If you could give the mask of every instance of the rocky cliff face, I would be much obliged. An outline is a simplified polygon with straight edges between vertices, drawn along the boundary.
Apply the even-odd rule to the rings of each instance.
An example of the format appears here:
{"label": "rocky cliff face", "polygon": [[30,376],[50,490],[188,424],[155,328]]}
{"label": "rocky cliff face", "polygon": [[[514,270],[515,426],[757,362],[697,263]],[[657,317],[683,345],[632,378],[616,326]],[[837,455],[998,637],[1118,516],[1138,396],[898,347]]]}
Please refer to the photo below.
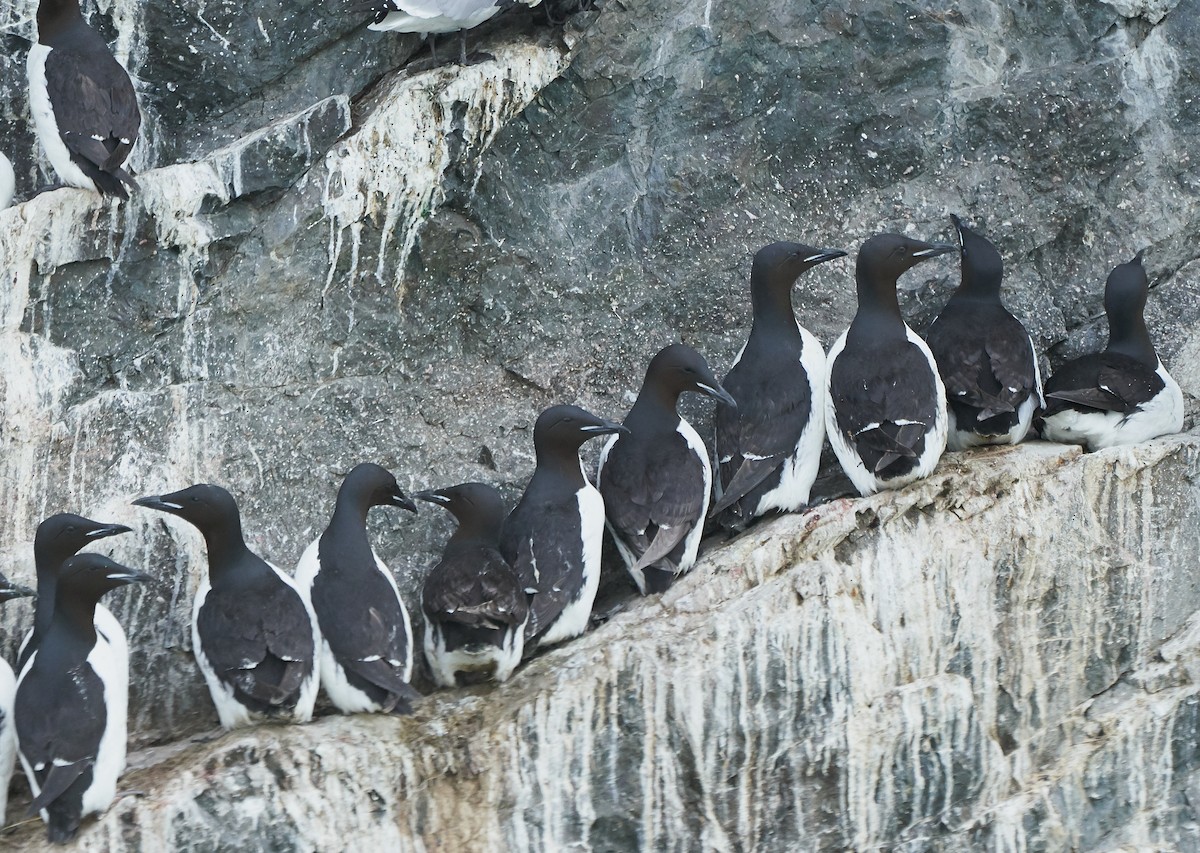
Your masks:
{"label": "rocky cliff face", "polygon": [[[951,210],[978,224],[1006,256],[1009,303],[1054,361],[1103,341],[1100,295],[1106,271],[1144,246],[1154,286],[1148,315],[1163,357],[1188,393],[1200,393],[1200,215],[1190,143],[1197,121],[1200,2],[1041,3],[640,1],[584,13],[557,27],[527,13],[482,37],[495,60],[463,69],[396,72],[418,41],[363,32],[362,21],[325,3],[179,5],[152,0],[84,3],[140,79],[148,132],[135,159],[144,193],[120,206],[72,189],[43,194],[0,215],[0,571],[28,581],[32,532],[41,516],[64,508],[136,525],[111,552],[163,578],[159,588],[113,596],[134,648],[133,737],[137,744],[177,741],[216,721],[188,650],[187,611],[204,558],[192,529],[129,508],[130,498],[204,479],[227,484],[241,500],[251,545],[288,566],[325,524],[340,475],[365,458],[383,463],[414,488],[483,478],[514,494],[532,469],[531,423],[542,406],[568,400],[619,418],[652,352],[681,337],[726,369],[747,330],[746,279],[752,250],[781,237],[850,249],[881,228],[948,238]],[[542,659],[512,688],[430,701],[418,721],[340,720],[225,739],[145,777],[165,806],[127,802],[103,831],[134,840],[239,825],[228,811],[278,827],[312,809],[330,833],[362,832],[367,820],[429,848],[470,828],[517,843],[566,843],[749,847],[751,838],[865,846],[904,836],[909,849],[964,844],[1104,848],[1151,838],[1181,844],[1189,791],[1188,665],[1195,532],[1192,443],[1170,442],[1069,462],[1035,449],[994,464],[947,462],[941,484],[782,521],[732,547],[680,595],[641,606],[585,642]],[[448,528],[443,517],[376,514],[372,528],[410,603]],[[23,93],[23,54],[0,56],[0,145],[16,162],[25,198],[40,184]],[[822,266],[797,287],[800,317],[828,345],[854,312],[849,261]],[[952,262],[925,265],[902,280],[905,313],[923,329],[957,280]],[[1071,509],[1082,525],[1064,563],[1042,536]],[[0,27],[29,35],[34,2],[21,0],[0,11]],[[293,800],[264,782],[281,767],[304,769]],[[29,620],[20,602],[1,615],[6,651]],[[349,777],[364,772],[381,799],[368,819]],[[813,533],[846,524],[845,544],[807,552]],[[398,727],[411,752],[367,744]],[[475,809],[487,791],[505,794],[493,819]],[[796,586],[800,552],[821,587]],[[859,532],[859,522],[883,512],[904,520]],[[218,785],[191,805],[199,790],[173,773]],[[922,574],[915,586],[894,579],[910,562]],[[706,836],[680,822],[699,809]]]}
{"label": "rocky cliff face", "polygon": [[[141,755],[121,785],[135,792],[80,836],[79,850],[596,850],[1188,850],[1200,845],[1194,791],[1200,776],[1200,582],[1200,440],[1190,436],[1089,455],[1042,443],[955,458],[934,477],[899,493],[832,502],[809,514],[771,521],[698,563],[692,575],[663,597],[639,601],[581,640],[541,657],[504,686],[442,693],[425,701],[413,718],[330,717],[305,726],[267,727]],[[41,826],[27,826],[10,838],[17,850],[41,850]]]}

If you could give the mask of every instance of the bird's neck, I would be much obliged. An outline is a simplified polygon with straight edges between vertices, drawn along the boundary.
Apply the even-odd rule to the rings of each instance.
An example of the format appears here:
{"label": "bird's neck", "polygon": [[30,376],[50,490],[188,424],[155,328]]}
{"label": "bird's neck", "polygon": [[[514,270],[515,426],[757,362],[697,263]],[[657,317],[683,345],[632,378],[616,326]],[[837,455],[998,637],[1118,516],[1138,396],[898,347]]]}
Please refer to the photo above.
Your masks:
{"label": "bird's neck", "polygon": [[339,533],[353,531],[357,529],[365,530],[366,523],[370,507],[365,502],[356,500],[338,500],[329,527],[332,530],[336,529]]}
{"label": "bird's neck", "polygon": [[245,543],[239,522],[232,522],[204,533],[209,559],[209,574],[214,580],[226,574],[245,556],[250,553]]}
{"label": "bird's neck", "polygon": [[72,596],[59,598],[55,606],[48,634],[63,637],[72,642],[78,642],[88,649],[96,643],[96,633],[94,623],[97,600],[83,599]]}
{"label": "bird's neck", "polygon": [[541,473],[544,477],[552,476],[572,487],[581,488],[586,482],[578,449],[564,448],[558,448],[536,450],[536,459],[535,478]]}
{"label": "bird's neck", "polygon": [[349,505],[339,502],[328,527],[321,535],[319,550],[323,571],[340,572],[347,568],[373,564],[373,554],[367,534],[366,525],[367,507],[362,507],[355,503]]}
{"label": "bird's neck", "polygon": [[656,429],[675,430],[680,420],[677,410],[678,401],[681,393],[656,383],[645,383],[642,388],[636,401],[624,421],[624,425],[634,432],[643,432]]}
{"label": "bird's neck", "polygon": [[57,572],[63,560],[43,554],[38,554],[35,549],[35,565],[37,580],[34,633],[36,637],[44,636],[50,625],[54,615],[57,584]]}
{"label": "bird's neck", "polygon": [[1152,368],[1157,368],[1158,358],[1150,338],[1143,316],[1139,313],[1118,317],[1109,317],[1110,333],[1106,351],[1131,357]]}
{"label": "bird's neck", "polygon": [[473,518],[465,522],[460,521],[459,525],[448,541],[446,547],[446,552],[484,546],[496,547],[500,537],[502,520],[482,520]]}
{"label": "bird's neck", "polygon": [[967,268],[962,271],[961,281],[952,298],[977,302],[993,303],[1000,304],[1001,278],[993,272],[988,274],[980,273]]}
{"label": "bird's neck", "polygon": [[760,287],[752,287],[752,300],[753,318],[751,335],[769,335],[775,337],[794,338],[798,340],[800,336],[792,304],[790,289],[770,288],[764,285]]}
{"label": "bird's neck", "polygon": [[878,342],[906,338],[906,331],[899,307],[895,278],[883,279],[864,275],[859,271],[857,278],[858,308],[847,335],[847,341],[857,348],[867,347]]}

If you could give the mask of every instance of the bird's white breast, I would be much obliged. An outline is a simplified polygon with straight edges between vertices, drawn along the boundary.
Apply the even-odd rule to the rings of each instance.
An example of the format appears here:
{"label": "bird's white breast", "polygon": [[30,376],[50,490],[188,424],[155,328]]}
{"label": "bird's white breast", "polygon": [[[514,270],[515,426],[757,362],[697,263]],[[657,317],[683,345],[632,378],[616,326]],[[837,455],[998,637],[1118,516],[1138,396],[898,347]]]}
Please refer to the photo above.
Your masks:
{"label": "bird's white breast", "polygon": [[17,745],[15,725],[13,723],[13,711],[16,688],[16,680],[10,666],[4,661],[0,659],[0,826],[6,825],[5,816],[9,785],[15,766]]}
{"label": "bird's white breast", "polygon": [[30,109],[35,131],[50,162],[60,180],[68,185],[99,192],[95,184],[72,159],[69,151],[61,136],[49,94],[45,67],[51,48],[39,43],[34,43],[29,52],[27,60],[27,72],[30,96]]}

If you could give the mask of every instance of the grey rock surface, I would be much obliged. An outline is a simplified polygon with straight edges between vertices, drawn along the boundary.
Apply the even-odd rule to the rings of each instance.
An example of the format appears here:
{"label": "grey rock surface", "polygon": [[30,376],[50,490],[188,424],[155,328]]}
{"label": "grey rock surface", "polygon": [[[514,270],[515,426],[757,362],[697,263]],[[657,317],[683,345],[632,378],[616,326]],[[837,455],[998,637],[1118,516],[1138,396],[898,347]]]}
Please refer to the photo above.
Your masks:
{"label": "grey rock surface", "polygon": [[[955,211],[998,243],[1007,263],[1007,301],[1053,364],[1104,341],[1100,295],[1107,270],[1143,247],[1153,282],[1148,318],[1163,358],[1191,398],[1200,392],[1200,180],[1192,151],[1200,101],[1200,1],[1057,2],[1019,6],[987,0],[884,2],[611,1],[551,28],[527,13],[478,36],[496,59],[467,68],[397,71],[418,40],[364,33],[360,21],[326,3],[180,5],[159,0],[100,0],[83,4],[142,82],[147,138],[134,157],[145,192],[125,206],[60,189],[0,213],[0,501],[0,571],[27,582],[33,529],[45,514],[67,509],[135,525],[107,551],[162,578],[160,586],[112,597],[133,642],[132,739],[138,745],[179,741],[216,721],[188,649],[189,603],[205,559],[191,528],[129,507],[132,497],[205,480],[223,483],[240,499],[251,546],[289,567],[327,520],[340,477],[360,460],[381,462],[413,489],[482,478],[514,498],[532,469],[531,424],[543,406],[573,401],[609,418],[624,415],[652,353],[680,338],[702,350],[719,372],[728,367],[748,328],[747,274],[754,249],[782,238],[851,249],[879,229],[947,239]],[[788,784],[827,805],[794,829],[845,844],[901,833],[916,850],[932,805],[906,801],[819,751],[823,767]],[[1014,823],[979,811],[973,818],[991,844],[991,824],[1048,823],[1100,850],[1121,820],[1169,822],[1165,812],[1134,804],[1085,830],[1078,791],[1038,790],[1043,814],[1005,795],[988,747],[976,746],[949,771],[971,805],[1003,802]],[[450,526],[445,517],[375,511],[371,532],[411,606]],[[969,729],[983,719],[1012,720],[1011,745],[1041,730],[1046,695],[1010,693],[976,714],[952,680],[906,694],[906,713]],[[0,145],[17,163],[23,198],[42,184],[24,97],[24,55],[0,55]],[[823,265],[796,288],[800,319],[829,345],[854,313],[852,263]],[[902,308],[922,331],[958,280],[952,261],[926,264],[902,279]],[[1170,635],[1195,608],[1183,575],[1124,591],[1176,602]],[[10,654],[30,615],[20,601],[0,612],[0,653]],[[850,803],[828,793],[851,783],[872,805],[851,830],[833,826]],[[618,841],[661,829],[621,824],[629,810],[609,805],[593,817]],[[1036,621],[1013,602],[1004,614],[1015,645],[1040,643]],[[0,8],[0,28],[29,35],[33,0]],[[1100,663],[1092,674],[1070,671],[1072,708],[1117,665]],[[923,754],[942,754],[918,740],[885,759],[924,775]],[[1190,537],[1199,528],[1185,512],[1153,521],[1162,536]],[[561,814],[549,810],[514,838],[534,839]],[[754,837],[758,818],[737,816],[729,841]],[[1027,524],[1046,509],[1033,501],[1009,507]],[[696,797],[663,775],[657,797]],[[686,412],[706,435],[709,409],[689,400]],[[569,649],[530,670],[557,684],[550,662],[570,660]],[[623,774],[643,760],[637,749],[613,760]],[[351,721],[326,721],[311,730],[357,731]],[[664,738],[709,737],[670,723]],[[1125,519],[1137,508],[1112,505],[1105,519]],[[774,641],[763,631],[747,667]],[[849,738],[812,723],[812,738]],[[1010,760],[1030,780],[1037,760]],[[774,734],[753,749],[784,750]],[[626,702],[622,691],[588,701]],[[1094,571],[1083,557],[1068,573]]]}
{"label": "grey rock surface", "polygon": [[[426,700],[413,717],[329,717],[305,726],[265,727],[137,755],[122,787],[136,791],[80,834],[79,851],[552,850],[1191,850],[1200,844],[1194,790],[1200,782],[1200,577],[1200,437],[1190,435],[1089,454],[1043,442],[955,457],[927,481],[895,493],[831,502],[804,516],[782,516],[706,557],[668,594],[635,602],[602,627],[530,664],[501,687],[446,691]],[[45,850],[41,827],[33,824],[4,839],[17,851]],[[1036,523],[1051,506],[1057,523]]]}

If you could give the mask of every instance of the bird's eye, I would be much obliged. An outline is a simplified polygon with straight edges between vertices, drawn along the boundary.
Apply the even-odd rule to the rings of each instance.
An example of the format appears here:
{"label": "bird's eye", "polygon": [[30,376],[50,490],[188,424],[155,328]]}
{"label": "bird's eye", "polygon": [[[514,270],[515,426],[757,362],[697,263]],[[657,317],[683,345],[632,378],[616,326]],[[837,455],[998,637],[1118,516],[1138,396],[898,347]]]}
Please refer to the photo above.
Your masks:
{"label": "bird's eye", "polygon": [[200,502],[200,500],[198,496],[192,496],[190,500],[194,503],[196,503]]}

